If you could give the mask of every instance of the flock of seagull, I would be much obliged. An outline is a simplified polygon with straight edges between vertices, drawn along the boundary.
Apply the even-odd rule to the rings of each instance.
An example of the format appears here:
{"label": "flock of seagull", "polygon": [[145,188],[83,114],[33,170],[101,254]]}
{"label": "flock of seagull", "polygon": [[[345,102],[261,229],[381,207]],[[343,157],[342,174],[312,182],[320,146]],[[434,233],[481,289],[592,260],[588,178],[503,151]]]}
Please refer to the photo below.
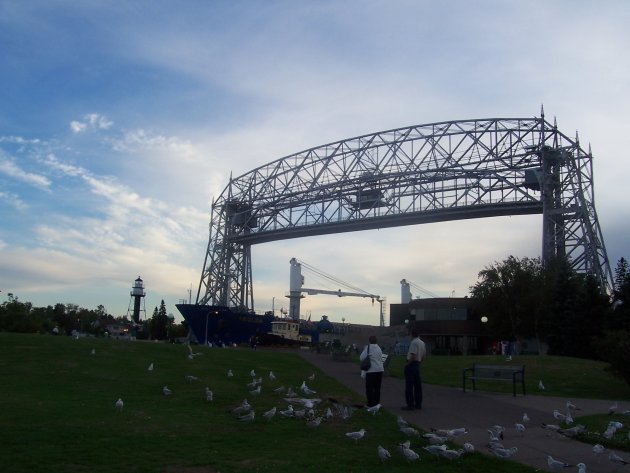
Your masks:
{"label": "flock of seagull", "polygon": [[[284,409],[275,406],[260,415],[268,422],[276,416],[304,421],[307,428],[318,428],[324,423],[334,419],[349,420],[357,409],[364,409],[368,414],[376,415],[382,407],[380,404],[370,407],[340,402],[332,398],[326,399],[328,406],[324,410],[322,406],[323,399],[314,396],[318,393],[306,384],[315,381],[315,373],[311,373],[297,388],[281,386],[273,388],[273,392],[281,397],[286,404]],[[416,462],[421,459],[420,454],[411,448],[411,440],[420,442],[418,447],[430,455],[452,461],[475,452],[474,444],[466,442],[459,448],[452,448],[453,441],[469,433],[465,427],[442,429],[432,428],[430,432],[421,432],[408,423],[403,417],[397,416],[397,428],[407,439],[394,447],[407,462]],[[506,446],[503,441],[508,430],[514,433],[514,437],[524,436],[532,421],[525,412],[519,422],[514,423],[512,430],[500,425],[491,426],[487,429],[488,435],[487,450],[499,459],[510,459],[518,453],[518,446]],[[567,400],[564,412],[556,408],[552,414],[557,423],[541,423],[542,428],[549,431],[548,435],[558,435],[573,438],[587,431],[586,427],[580,424],[574,425],[573,413],[581,408]],[[246,398],[230,411],[239,422],[253,422],[257,416],[254,408]],[[549,471],[559,472],[571,467],[576,467],[578,473],[587,473],[587,466],[583,461],[574,465],[548,455],[547,460]],[[251,379],[245,386],[249,392],[250,399],[260,396],[262,390],[263,378],[252,369],[249,374]],[[600,434],[603,438],[611,439],[617,431],[624,428],[623,422],[610,421],[605,431]],[[623,458],[613,451],[608,451],[608,460],[617,467],[630,465],[630,461]],[[392,458],[392,453],[382,445],[378,445],[376,453],[379,460],[385,462]],[[357,443],[365,437],[367,430],[363,429],[345,433],[347,438]],[[597,444],[591,449],[598,461],[606,453],[606,449],[602,444]],[[208,402],[214,402],[214,392],[206,385],[203,398]],[[120,397],[115,403],[115,410],[122,411],[124,407],[124,401]],[[174,392],[164,384],[162,391],[163,396],[171,396]],[[619,405],[615,402],[608,410],[608,415],[616,414]],[[185,375],[186,383],[193,383],[199,380],[196,376]],[[277,377],[272,370],[267,374],[269,381],[275,381]],[[189,345],[189,360],[198,355]],[[227,378],[234,378],[234,372],[229,368],[226,373]],[[154,371],[154,364],[150,363],[147,371]],[[630,411],[622,411],[622,415],[630,417]],[[544,390],[544,385],[539,381],[539,388]],[[630,440],[630,429],[627,436]]]}

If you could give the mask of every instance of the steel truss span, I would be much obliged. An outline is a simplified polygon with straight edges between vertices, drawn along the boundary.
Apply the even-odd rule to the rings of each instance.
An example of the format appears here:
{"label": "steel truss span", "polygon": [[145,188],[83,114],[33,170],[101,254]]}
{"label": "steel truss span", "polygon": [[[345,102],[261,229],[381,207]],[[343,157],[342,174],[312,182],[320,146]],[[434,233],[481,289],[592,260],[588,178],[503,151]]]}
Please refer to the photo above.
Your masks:
{"label": "steel truss span", "polygon": [[546,121],[542,112],[540,118],[504,118],[449,121],[389,130],[343,140],[306,150],[271,162],[231,180],[212,204],[209,241],[196,300],[198,304],[215,304],[254,310],[252,278],[251,245],[282,239],[454,220],[506,215],[543,214],[542,256],[544,263],[557,256],[565,256],[576,271],[595,276],[605,290],[611,291],[612,276],[594,204],[592,154],[581,149],[578,137],[570,138]]}

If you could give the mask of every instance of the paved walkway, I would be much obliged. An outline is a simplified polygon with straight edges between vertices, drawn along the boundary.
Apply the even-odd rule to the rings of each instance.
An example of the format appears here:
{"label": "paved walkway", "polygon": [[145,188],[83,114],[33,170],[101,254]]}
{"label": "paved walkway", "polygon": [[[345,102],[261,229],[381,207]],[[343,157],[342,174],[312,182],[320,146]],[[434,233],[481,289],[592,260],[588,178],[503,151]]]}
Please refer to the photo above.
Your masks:
{"label": "paved walkway", "polygon": [[[556,397],[532,395],[514,397],[508,394],[495,394],[477,391],[464,393],[462,389],[423,384],[423,407],[421,411],[402,411],[401,407],[404,403],[404,379],[384,377],[381,392],[381,405],[395,415],[399,415],[424,430],[448,428],[467,427],[468,433],[455,441],[460,444],[471,442],[477,451],[490,454],[485,446],[488,441],[488,428],[496,424],[506,427],[503,444],[507,447],[518,446],[514,460],[548,472],[547,454],[573,465],[582,462],[587,465],[589,473],[630,472],[630,465],[620,467],[608,461],[608,451],[599,458],[592,452],[592,446],[543,429],[541,423],[554,424],[559,423],[553,416],[554,409],[566,412],[566,399]],[[300,355],[307,361],[359,394],[365,396],[364,380],[360,376],[360,372],[357,363],[333,361],[331,356],[307,351],[300,351]],[[571,399],[581,409],[574,416],[606,413],[613,401],[597,400]],[[531,420],[525,433],[521,435],[515,431],[514,424],[521,421],[525,412]],[[619,411],[630,409],[630,402],[619,402]],[[630,452],[618,452],[625,460],[630,460]],[[566,470],[575,471],[575,467]]]}

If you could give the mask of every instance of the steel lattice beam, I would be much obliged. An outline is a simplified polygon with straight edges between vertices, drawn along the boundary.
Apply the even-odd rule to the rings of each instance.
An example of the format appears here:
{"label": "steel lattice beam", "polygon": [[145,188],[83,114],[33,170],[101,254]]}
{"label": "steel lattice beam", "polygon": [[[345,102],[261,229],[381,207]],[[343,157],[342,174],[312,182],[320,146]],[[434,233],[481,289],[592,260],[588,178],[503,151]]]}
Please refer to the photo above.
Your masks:
{"label": "steel lattice beam", "polygon": [[390,130],[348,139],[313,148],[276,160],[231,180],[212,206],[209,241],[197,295],[197,303],[223,305],[254,310],[250,246],[254,244],[297,237],[490,216],[543,213],[542,261],[558,256],[567,256],[576,271],[594,275],[608,292],[612,286],[612,276],[594,205],[592,166],[592,156],[580,148],[578,139],[570,139],[542,117],[538,118],[485,119],[442,122]]}

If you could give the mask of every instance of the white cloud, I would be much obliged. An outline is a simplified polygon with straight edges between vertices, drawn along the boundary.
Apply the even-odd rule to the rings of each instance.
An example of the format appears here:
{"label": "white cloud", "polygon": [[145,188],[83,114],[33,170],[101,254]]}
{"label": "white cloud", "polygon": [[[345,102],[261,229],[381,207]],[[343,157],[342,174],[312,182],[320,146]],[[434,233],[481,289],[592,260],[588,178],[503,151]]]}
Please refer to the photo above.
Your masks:
{"label": "white cloud", "polygon": [[43,190],[49,190],[51,182],[48,178],[40,174],[28,172],[19,167],[14,161],[4,156],[0,155],[0,172],[10,177]]}
{"label": "white cloud", "polygon": [[28,205],[24,202],[16,195],[12,193],[0,191],[0,201],[3,201],[14,208],[19,211],[23,211],[27,209]]}
{"label": "white cloud", "polygon": [[89,129],[96,130],[106,130],[112,127],[113,122],[105,116],[97,113],[91,113],[83,116],[83,121],[74,120],[70,122],[70,128],[72,132],[76,134],[85,132]]}

